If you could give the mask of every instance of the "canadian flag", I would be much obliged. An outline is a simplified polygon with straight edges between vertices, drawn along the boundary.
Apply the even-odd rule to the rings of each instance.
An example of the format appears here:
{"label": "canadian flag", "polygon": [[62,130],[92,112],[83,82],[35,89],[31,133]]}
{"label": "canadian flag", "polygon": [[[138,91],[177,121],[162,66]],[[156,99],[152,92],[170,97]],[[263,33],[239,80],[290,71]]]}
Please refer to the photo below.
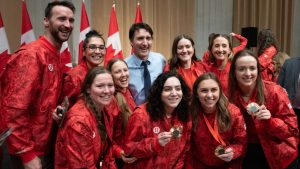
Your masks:
{"label": "canadian flag", "polygon": [[8,42],[4,26],[1,14],[0,12],[0,40],[1,38],[0,43],[0,74],[1,76],[3,69],[4,71],[4,67],[9,57],[9,55],[10,51]]}
{"label": "canadian flag", "polygon": [[140,8],[140,3],[138,2],[137,4],[137,8],[135,20],[135,23],[138,23],[143,22],[142,16]]}
{"label": "canadian flag", "polygon": [[71,57],[72,58],[69,50],[67,41],[63,43],[60,51],[61,61],[62,67],[62,71],[65,73],[69,71],[72,67],[72,61]]}
{"label": "canadian flag", "polygon": [[83,40],[85,39],[85,35],[91,30],[90,27],[88,18],[85,7],[84,1],[82,1],[82,5],[81,18],[80,33],[79,37],[79,41],[78,58],[78,62],[79,64],[82,60],[83,50]]}
{"label": "canadian flag", "polygon": [[28,13],[25,1],[23,0],[22,1],[22,30],[21,34],[22,32],[21,39],[21,46],[22,46],[31,42],[32,41],[34,41],[36,39],[33,31],[29,15],[28,14]]}
{"label": "canadian flag", "polygon": [[109,31],[108,35],[107,44],[106,57],[105,55],[104,65],[106,65],[109,61],[110,59],[115,58],[122,58],[123,60],[123,55],[122,53],[120,37],[118,27],[116,15],[115,10],[115,4],[113,4],[110,17]]}
{"label": "canadian flag", "polygon": [[[143,22],[142,17],[141,11],[140,8],[140,4],[138,1],[137,6],[136,15],[135,19],[135,23],[138,23]],[[134,50],[132,47],[131,52],[132,55],[134,51]]]}

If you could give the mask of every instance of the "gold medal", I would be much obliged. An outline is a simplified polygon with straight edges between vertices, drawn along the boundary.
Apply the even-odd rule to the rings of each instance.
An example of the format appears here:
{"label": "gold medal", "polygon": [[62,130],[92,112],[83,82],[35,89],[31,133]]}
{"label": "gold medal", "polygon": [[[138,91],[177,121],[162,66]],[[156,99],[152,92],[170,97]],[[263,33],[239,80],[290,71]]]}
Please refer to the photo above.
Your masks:
{"label": "gold medal", "polygon": [[182,126],[173,126],[170,130],[171,134],[172,132],[172,136],[173,138],[177,138],[181,137],[182,130]]}
{"label": "gold medal", "polygon": [[256,103],[253,102],[247,105],[247,111],[249,115],[253,115],[259,111],[260,106]]}
{"label": "gold medal", "polygon": [[215,151],[215,155],[220,155],[225,153],[225,147],[222,145],[220,145],[216,147]]}

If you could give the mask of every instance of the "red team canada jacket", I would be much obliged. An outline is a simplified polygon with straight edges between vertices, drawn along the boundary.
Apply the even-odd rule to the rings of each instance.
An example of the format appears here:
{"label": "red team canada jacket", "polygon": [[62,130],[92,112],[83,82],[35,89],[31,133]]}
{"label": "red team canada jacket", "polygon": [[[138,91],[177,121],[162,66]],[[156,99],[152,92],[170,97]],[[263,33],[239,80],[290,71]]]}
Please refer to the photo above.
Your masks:
{"label": "red team canada jacket", "polygon": [[231,64],[232,63],[228,60],[223,70],[220,70],[217,66],[216,64],[211,64],[207,66],[207,72],[212,72],[217,76],[220,81],[222,89],[227,97],[228,87],[229,73]]}
{"label": "red team canada jacket", "polygon": [[[191,121],[186,122],[184,123],[180,121],[175,117],[172,117],[171,121],[165,120],[152,121],[149,116],[146,110],[145,103],[139,107],[137,107],[135,111],[129,119],[126,130],[125,143],[125,153],[132,157],[136,157],[139,159],[131,164],[125,164],[125,169],[143,169],[141,168],[150,169],[180,169],[183,167],[186,154],[189,149],[190,141]],[[172,126],[182,126],[182,136],[178,138],[172,138],[170,142],[165,145],[165,147],[160,146],[157,139],[157,135],[161,132],[166,131],[170,131]]]}
{"label": "red team canada jacket", "polygon": [[[184,68],[180,66],[177,66],[176,69],[178,73],[182,76],[184,80],[192,91],[193,85],[194,83],[197,78],[201,75],[206,72],[206,65],[199,61],[192,61],[191,65],[190,72],[185,73]],[[168,63],[164,68],[164,72],[165,72],[170,70],[170,66]]]}
{"label": "red team canada jacket", "polygon": [[87,64],[85,61],[82,61],[81,63],[74,68],[69,71],[64,79],[63,85],[63,89],[62,94],[63,97],[68,96],[70,104],[70,108],[77,100],[77,98],[80,94],[81,86],[88,71]]}
{"label": "red team canada jacket", "polygon": [[14,130],[10,137],[7,140],[9,152],[10,154],[19,155],[24,163],[33,159],[37,155],[44,155],[49,145],[50,135],[52,128],[53,121],[52,117],[52,113],[56,107],[60,93],[62,82],[62,76],[59,50],[58,50],[47,41],[44,37],[40,37],[39,39],[29,44],[22,47],[12,55],[7,64],[6,69],[1,79],[1,91],[3,92],[1,98],[1,106],[0,111],[2,116],[8,127],[12,127]]}
{"label": "red team canada jacket", "polygon": [[272,63],[273,58],[277,53],[277,51],[275,47],[273,46],[268,47],[270,48],[265,49],[265,50],[258,58],[259,62],[261,66],[261,74],[263,79],[269,81],[274,81],[274,65]]}
{"label": "red team canada jacket", "polygon": [[83,100],[79,99],[76,103],[67,113],[63,128],[59,130],[56,143],[55,154],[55,169],[68,169],[79,168],[96,169],[97,165],[99,167],[100,158],[103,157],[102,165],[102,169],[115,169],[116,167],[113,154],[112,140],[113,130],[112,126],[114,122],[113,118],[110,113],[113,111],[118,111],[118,107],[111,109],[113,107],[106,107],[103,112],[103,117],[106,128],[107,134],[107,138],[105,142],[101,142],[101,137],[98,130],[95,116],[87,106]]}
{"label": "red team canada jacket", "polygon": [[245,103],[240,94],[239,96],[235,101],[243,114],[247,127],[247,132],[249,143],[260,143],[262,147],[267,160],[269,165],[271,169],[283,169],[287,167],[291,162],[295,160],[298,154],[297,148],[299,140],[299,133],[297,125],[297,118],[293,110],[287,95],[283,88],[276,84],[272,82],[264,81],[264,88],[265,104],[266,108],[270,111],[271,115],[271,120],[255,120],[247,113],[246,108],[248,104],[252,102],[256,102],[256,94],[252,95],[249,101]]}
{"label": "red team canada jacket", "polygon": [[[233,161],[227,162],[220,159],[215,155],[215,151],[216,147],[220,145],[214,138],[207,127],[202,114],[204,112],[199,112],[198,117],[198,122],[196,130],[192,131],[190,152],[187,156],[186,163],[186,169],[204,169],[208,168],[223,169],[240,169],[242,165],[242,155],[245,153],[247,145],[246,128],[244,120],[242,115],[240,111],[237,107],[232,104],[228,104],[228,108],[230,112],[231,120],[231,128],[224,132],[220,132],[220,135],[226,144],[226,148],[232,148],[234,153]],[[206,114],[206,116],[211,125],[213,126],[215,118],[215,113],[211,114]]]}

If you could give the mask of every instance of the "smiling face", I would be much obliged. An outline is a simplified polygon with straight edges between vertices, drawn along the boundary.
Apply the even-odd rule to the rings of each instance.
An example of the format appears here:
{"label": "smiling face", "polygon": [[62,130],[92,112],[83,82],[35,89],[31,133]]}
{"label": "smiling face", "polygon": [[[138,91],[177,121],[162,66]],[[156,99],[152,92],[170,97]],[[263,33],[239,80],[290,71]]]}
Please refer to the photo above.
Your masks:
{"label": "smiling face", "polygon": [[51,40],[54,40],[56,44],[57,43],[61,44],[69,39],[69,35],[70,36],[74,26],[74,14],[70,8],[62,6],[54,6],[52,9],[50,18],[44,18],[44,24],[46,29],[52,37],[51,36]]}
{"label": "smiling face", "polygon": [[216,105],[220,97],[220,88],[218,84],[215,80],[211,79],[207,79],[202,81],[201,81],[198,86],[197,93],[199,100],[200,103],[206,114],[207,113],[211,113],[215,111],[216,109]]}
{"label": "smiling face", "polygon": [[177,53],[178,59],[179,59],[181,63],[191,63],[192,57],[194,55],[194,51],[195,51],[193,46],[190,40],[184,38],[180,40],[177,45]]}
{"label": "smiling face", "polygon": [[129,73],[127,65],[122,61],[117,61],[112,65],[111,70],[111,72],[113,77],[114,83],[117,89],[120,90],[126,90],[128,86],[129,80]]}
{"label": "smiling face", "polygon": [[216,60],[222,61],[227,60],[229,55],[231,52],[230,46],[229,45],[229,41],[225,38],[220,36],[214,39],[212,47],[211,52]]}
{"label": "smiling face", "polygon": [[245,55],[247,56],[242,56],[237,59],[235,65],[235,76],[239,86],[243,91],[252,91],[252,89],[254,89],[256,85],[256,82],[258,74],[258,70],[257,63],[256,59],[253,56],[249,55]]}
{"label": "smiling face", "polygon": [[91,98],[96,105],[101,109],[102,108],[110,103],[114,95],[115,90],[113,81],[112,76],[108,73],[97,74],[93,81],[90,88],[88,89],[88,93],[89,93]]}
{"label": "smiling face", "polygon": [[86,47],[83,52],[84,57],[85,56],[88,67],[91,68],[98,66],[99,66],[103,63],[105,54],[106,54],[105,44],[103,40],[99,37],[95,37],[97,36],[90,38],[88,43],[87,43]]}
{"label": "smiling face", "polygon": [[151,34],[144,29],[139,29],[134,32],[134,34],[133,38],[130,43],[134,51],[134,54],[142,60],[146,60],[147,59],[152,46],[152,42],[153,38],[152,38]]}
{"label": "smiling face", "polygon": [[164,105],[164,108],[167,114],[172,113],[175,108],[177,107],[180,102],[182,98],[183,94],[180,81],[175,77],[171,77],[167,79],[164,85],[161,95],[161,99]]}

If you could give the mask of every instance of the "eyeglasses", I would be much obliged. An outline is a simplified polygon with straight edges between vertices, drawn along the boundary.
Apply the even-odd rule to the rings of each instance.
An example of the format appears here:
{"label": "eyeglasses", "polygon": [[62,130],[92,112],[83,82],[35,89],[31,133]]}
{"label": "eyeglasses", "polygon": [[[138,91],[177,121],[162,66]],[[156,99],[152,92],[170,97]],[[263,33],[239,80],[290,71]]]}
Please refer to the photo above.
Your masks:
{"label": "eyeglasses", "polygon": [[106,49],[105,45],[95,46],[97,45],[90,45],[86,47],[92,52],[95,52],[98,48],[100,52],[101,51],[102,51]]}

